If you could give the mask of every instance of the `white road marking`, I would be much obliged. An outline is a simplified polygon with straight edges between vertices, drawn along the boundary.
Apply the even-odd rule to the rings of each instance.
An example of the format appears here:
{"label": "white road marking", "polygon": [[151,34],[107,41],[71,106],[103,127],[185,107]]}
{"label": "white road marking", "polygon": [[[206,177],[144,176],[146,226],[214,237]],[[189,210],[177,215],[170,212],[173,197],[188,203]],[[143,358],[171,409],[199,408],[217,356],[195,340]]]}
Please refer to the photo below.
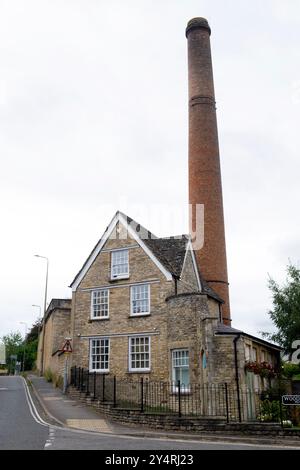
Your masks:
{"label": "white road marking", "polygon": [[25,390],[25,394],[29,409],[32,416],[35,421],[40,425],[49,427],[49,424],[44,421],[40,416],[34,404],[29,391],[28,386],[25,379],[22,376],[24,389]]}

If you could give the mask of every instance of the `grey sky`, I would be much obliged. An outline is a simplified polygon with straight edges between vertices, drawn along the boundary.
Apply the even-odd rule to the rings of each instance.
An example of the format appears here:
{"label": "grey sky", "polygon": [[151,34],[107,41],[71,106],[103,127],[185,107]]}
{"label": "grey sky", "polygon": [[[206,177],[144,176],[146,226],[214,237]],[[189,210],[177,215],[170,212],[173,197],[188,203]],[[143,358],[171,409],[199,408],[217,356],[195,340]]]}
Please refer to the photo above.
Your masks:
{"label": "grey sky", "polygon": [[[267,313],[271,305],[267,282],[267,272],[281,282],[289,258],[297,264],[300,258],[299,162],[300,82],[300,0],[254,0],[164,1],[68,0],[0,0],[0,43],[1,281],[0,336],[14,330],[24,331],[20,321],[33,322],[39,312],[30,305],[43,303],[45,262],[32,256],[37,253],[50,258],[49,298],[71,296],[69,284],[117,209],[123,210],[159,236],[187,232],[187,62],[185,28],[187,21],[194,16],[206,16],[212,28],[212,43],[225,209],[228,264],[233,325],[254,334],[271,326]],[[162,219],[163,208],[181,215]]]}

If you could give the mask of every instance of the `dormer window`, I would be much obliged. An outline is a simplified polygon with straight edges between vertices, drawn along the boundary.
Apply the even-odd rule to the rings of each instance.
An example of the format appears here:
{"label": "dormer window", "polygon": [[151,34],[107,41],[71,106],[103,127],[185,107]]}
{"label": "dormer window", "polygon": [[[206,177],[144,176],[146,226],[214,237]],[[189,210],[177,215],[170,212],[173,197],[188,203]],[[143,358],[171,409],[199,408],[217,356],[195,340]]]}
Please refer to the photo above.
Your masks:
{"label": "dormer window", "polygon": [[129,276],[129,258],[128,251],[129,250],[125,249],[124,250],[120,250],[112,251],[111,256],[111,279],[117,279],[128,278]]}

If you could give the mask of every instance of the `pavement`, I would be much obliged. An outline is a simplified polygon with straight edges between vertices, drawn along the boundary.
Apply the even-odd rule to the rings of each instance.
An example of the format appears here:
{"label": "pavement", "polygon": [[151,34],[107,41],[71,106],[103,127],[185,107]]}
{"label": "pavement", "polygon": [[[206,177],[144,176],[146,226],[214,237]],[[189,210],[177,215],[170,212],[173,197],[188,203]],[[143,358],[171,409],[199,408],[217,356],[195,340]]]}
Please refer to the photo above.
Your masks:
{"label": "pavement", "polygon": [[64,395],[59,388],[54,388],[52,383],[47,382],[44,378],[29,374],[28,379],[37,398],[45,413],[51,418],[52,422],[65,427],[81,430],[113,434],[131,434],[133,430],[129,427],[114,423],[105,417],[100,415],[95,409],[84,404],[77,400],[71,398],[67,395]]}
{"label": "pavement", "polygon": [[172,439],[188,441],[207,441],[245,444],[265,446],[275,445],[286,446],[295,446],[300,448],[300,440],[292,439],[288,439],[281,436],[256,436],[234,435],[199,434],[184,432],[186,433],[169,431],[161,432],[133,425],[123,425],[112,421],[91,407],[62,393],[60,389],[55,388],[42,377],[31,375],[28,377],[34,393],[45,414],[52,423],[65,428],[96,433],[100,433],[103,435],[123,436],[152,439]]}

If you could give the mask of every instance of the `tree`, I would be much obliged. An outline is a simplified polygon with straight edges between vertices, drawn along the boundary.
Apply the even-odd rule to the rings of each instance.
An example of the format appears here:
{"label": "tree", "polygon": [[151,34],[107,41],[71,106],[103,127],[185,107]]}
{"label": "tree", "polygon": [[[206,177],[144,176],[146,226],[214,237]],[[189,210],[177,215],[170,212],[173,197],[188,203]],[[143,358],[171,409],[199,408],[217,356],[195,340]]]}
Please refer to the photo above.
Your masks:
{"label": "tree", "polygon": [[293,353],[292,344],[294,340],[300,339],[300,269],[290,263],[287,267],[287,276],[285,284],[280,287],[274,279],[269,278],[268,285],[272,293],[273,309],[268,312],[270,317],[277,329],[277,332],[273,333],[263,333],[263,336],[279,344],[287,354]]}
{"label": "tree", "polygon": [[26,342],[28,342],[29,343],[38,339],[38,337],[42,322],[39,318],[32,326],[29,332],[27,333],[26,338]]}
{"label": "tree", "polygon": [[2,337],[2,342],[4,343],[6,350],[6,354],[8,369],[10,373],[13,372],[14,368],[14,361],[11,360],[11,356],[17,356],[17,360],[20,361],[22,360],[23,352],[23,340],[21,335],[20,332],[11,332],[11,333]]}

